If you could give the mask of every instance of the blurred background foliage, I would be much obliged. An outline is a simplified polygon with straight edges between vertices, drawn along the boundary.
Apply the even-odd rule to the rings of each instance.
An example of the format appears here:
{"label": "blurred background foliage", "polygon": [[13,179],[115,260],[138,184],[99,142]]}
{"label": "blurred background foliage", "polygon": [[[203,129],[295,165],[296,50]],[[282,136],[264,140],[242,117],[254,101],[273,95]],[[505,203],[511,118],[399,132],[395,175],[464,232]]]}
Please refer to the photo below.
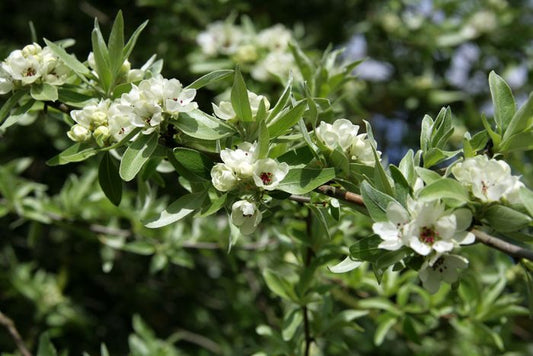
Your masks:
{"label": "blurred background foliage", "polygon": [[[40,334],[47,330],[57,348],[78,356],[84,351],[97,356],[104,342],[112,355],[246,355],[263,349],[268,355],[282,354],[291,331],[283,317],[285,306],[266,287],[260,273],[268,266],[285,266],[290,272],[295,251],[301,246],[281,234],[274,226],[265,226],[261,233],[227,252],[228,227],[225,216],[208,220],[191,219],[172,227],[155,231],[144,228],[138,220],[165,205],[157,196],[180,193],[172,177],[162,177],[157,190],[137,181],[138,196],[129,191],[119,209],[108,202],[96,183],[95,165],[72,165],[49,168],[44,163],[67,145],[66,124],[42,113],[38,118],[28,118],[29,127],[15,126],[0,134],[0,309],[14,320],[25,340],[34,350]],[[127,35],[146,19],[151,20],[130,60],[137,68],[154,53],[165,61],[163,76],[179,78],[186,85],[199,76],[191,73],[188,58],[197,49],[196,36],[212,22],[234,16],[236,23],[246,14],[258,30],[279,23],[293,30],[302,48],[316,57],[329,45],[335,48],[345,47],[344,60],[367,59],[355,70],[360,79],[346,84],[339,102],[339,117],[371,120],[380,147],[391,162],[397,162],[409,148],[417,148],[418,126],[425,113],[434,117],[443,105],[451,105],[456,121],[456,141],[459,145],[463,128],[480,128],[480,112],[492,116],[487,79],[488,72],[494,70],[508,81],[520,103],[532,91],[531,80],[533,41],[533,2],[526,0],[423,0],[419,1],[307,0],[282,1],[206,0],[69,1],[6,0],[1,2],[0,57],[31,42],[30,20],[38,38],[77,40],[71,51],[84,60],[90,50],[90,31],[96,16],[107,33],[117,10],[123,9]],[[340,277],[323,270],[320,275],[331,292],[313,311],[314,315],[340,315],[334,332],[328,333],[328,326],[314,325],[322,332],[323,354],[400,355],[482,355],[502,354],[500,347],[505,344],[506,355],[533,354],[532,324],[519,305],[526,294],[523,273],[504,255],[481,248],[470,248],[471,267],[459,289],[446,288],[433,297],[417,289],[417,275],[390,272],[379,287],[372,273],[363,268]],[[344,247],[370,232],[369,221],[356,214],[348,217],[332,235],[332,242]],[[271,220],[281,219],[298,230],[307,213],[304,208],[289,204]],[[532,178],[530,154],[509,157],[517,170]],[[0,333],[0,351],[15,351],[15,345],[4,329]],[[206,111],[214,93],[204,90],[197,99]],[[344,308],[370,309],[368,316],[340,314]],[[277,86],[267,86],[275,99]],[[356,316],[363,331],[352,324]],[[477,300],[489,294],[491,301]]]}

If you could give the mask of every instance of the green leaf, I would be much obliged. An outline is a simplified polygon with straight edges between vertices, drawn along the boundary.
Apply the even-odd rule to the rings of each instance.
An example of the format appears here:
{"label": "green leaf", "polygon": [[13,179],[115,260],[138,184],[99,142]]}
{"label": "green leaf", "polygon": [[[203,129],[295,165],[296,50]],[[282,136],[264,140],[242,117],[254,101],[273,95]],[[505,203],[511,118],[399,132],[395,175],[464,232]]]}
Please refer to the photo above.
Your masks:
{"label": "green leaf", "polygon": [[194,216],[197,217],[205,217],[213,214],[220,210],[224,205],[227,199],[227,193],[218,197],[213,200],[211,200],[211,204],[206,205],[199,213]]}
{"label": "green leaf", "polygon": [[148,24],[148,20],[144,22],[134,31],[134,32],[124,47],[122,57],[122,62],[123,62],[127,59],[128,59],[137,41],[139,36],[142,31],[146,26]]}
{"label": "green leaf", "polygon": [[90,74],[90,70],[82,63],[78,60],[73,55],[69,54],[61,47],[53,42],[50,41],[45,38],[44,40],[47,46],[51,49],[53,53],[61,59],[65,64],[67,66],[75,73],[79,76],[82,77],[88,76]]}
{"label": "green leaf", "polygon": [[368,261],[373,262],[385,251],[377,246],[383,241],[380,237],[376,235],[372,235],[367,237],[366,237],[359,240],[350,246],[350,258],[355,261]]}
{"label": "green leaf", "polygon": [[329,271],[335,273],[343,273],[348,272],[354,269],[359,267],[362,263],[361,261],[357,261],[353,260],[350,256],[347,256],[344,260],[335,265],[330,267],[328,266]]}
{"label": "green leaf", "polygon": [[533,121],[533,94],[530,94],[526,103],[522,105],[514,115],[511,120],[508,126],[503,135],[503,143],[509,140],[515,134],[523,131],[531,126]]}
{"label": "green leaf", "polygon": [[118,166],[114,160],[109,152],[104,152],[103,156],[100,162],[98,174],[99,182],[100,186],[107,197],[114,205],[119,206],[122,196],[122,191],[123,185],[118,170]]}
{"label": "green leaf", "polygon": [[390,329],[395,325],[397,321],[397,317],[395,315],[389,314],[383,314],[383,316],[377,326],[374,336],[374,344],[377,346],[381,345]]}
{"label": "green leaf", "polygon": [[302,321],[303,317],[300,309],[295,309],[285,317],[283,321],[282,330],[282,336],[283,340],[287,341],[291,340],[294,336],[299,326],[302,325]]}
{"label": "green leaf", "polygon": [[213,161],[208,157],[200,152],[193,149],[179,147],[173,149],[174,156],[179,163],[189,172],[201,180],[210,180],[211,176],[210,172],[213,165]]}
{"label": "green leaf", "polygon": [[530,190],[525,187],[522,187],[519,191],[519,195],[522,202],[524,206],[527,210],[531,217],[532,215],[533,217],[533,191]]}
{"label": "green leaf", "polygon": [[151,255],[155,252],[155,248],[154,245],[146,241],[133,241],[121,247],[121,249],[130,252],[141,255]]}
{"label": "green leaf", "polygon": [[417,176],[416,174],[414,162],[414,154],[413,150],[410,149],[402,159],[399,164],[399,169],[405,178],[408,182],[411,187],[415,184]]}
{"label": "green leaf", "polygon": [[69,147],[57,155],[50,159],[46,163],[47,165],[52,166],[63,165],[69,163],[82,161],[96,154],[98,151],[94,148],[82,143],[76,143]]}
{"label": "green leaf", "polygon": [[124,181],[129,181],[133,179],[141,169],[142,167],[150,157],[155,150],[158,144],[159,134],[158,132],[154,132],[148,135],[140,134],[135,141],[133,141],[124,153],[121,161],[119,170],[120,176]]}
{"label": "green leaf", "polygon": [[195,89],[199,89],[206,86],[229,77],[234,73],[234,70],[222,69],[224,70],[217,70],[204,75],[186,87],[187,88]]}
{"label": "green leaf", "polygon": [[57,356],[57,352],[54,346],[51,342],[48,333],[42,333],[39,339],[39,344],[37,352],[37,356]]}
{"label": "green leaf", "polygon": [[492,70],[489,75],[489,84],[492,100],[494,107],[494,119],[502,133],[505,131],[514,115],[516,110],[516,104],[511,89],[504,79],[498,75]]}
{"label": "green leaf", "polygon": [[217,140],[231,135],[235,132],[231,127],[217,119],[214,118],[206,114],[199,110],[194,110],[188,113],[180,113],[178,120],[173,123],[177,128],[187,135],[196,138],[206,140]]}
{"label": "green leaf", "polygon": [[8,117],[10,113],[12,108],[15,106],[25,93],[25,92],[21,90],[13,93],[11,97],[4,103],[0,109],[0,124],[4,122],[4,120]]}
{"label": "green leaf", "polygon": [[504,233],[518,230],[525,227],[532,221],[531,217],[506,206],[498,205],[493,205],[486,210],[484,215],[484,219],[497,231]]}
{"label": "green leaf", "polygon": [[266,283],[268,288],[274,293],[282,298],[290,301],[291,300],[293,301],[297,298],[295,298],[293,286],[291,284],[287,279],[270,269],[265,269],[263,272],[263,277]]}
{"label": "green leaf", "polygon": [[389,170],[393,179],[395,184],[394,186],[395,192],[394,196],[403,204],[406,202],[407,198],[410,194],[411,188],[409,184],[404,176],[400,170],[400,169],[393,165],[389,165]]}
{"label": "green leaf", "polygon": [[415,167],[415,170],[418,176],[423,180],[425,184],[429,184],[442,178],[442,176],[436,172],[425,168],[419,167]]}
{"label": "green leaf", "polygon": [[462,184],[455,180],[450,178],[442,178],[432,182],[423,188],[418,194],[419,198],[426,201],[441,199],[454,199],[459,201],[465,203],[469,201],[469,194],[466,188]]}
{"label": "green leaf", "polygon": [[374,171],[374,181],[377,189],[389,195],[393,195],[393,190],[389,180],[389,178],[384,169],[381,163],[376,151],[372,145],[372,149],[374,156],[375,160]]}
{"label": "green leaf", "polygon": [[95,20],[95,27],[92,32],[91,39],[93,52],[94,56],[95,66],[95,70],[98,75],[98,78],[103,89],[106,91],[110,88],[112,79],[111,68],[109,54],[108,49],[104,40],[96,19]]}
{"label": "green leaf", "polygon": [[234,81],[233,86],[231,92],[231,100],[232,106],[235,112],[238,119],[244,122],[252,122],[253,120],[251,108],[248,96],[248,92],[243,78],[241,72],[237,69],[234,74]]}
{"label": "green leaf", "polygon": [[292,78],[289,78],[289,80],[283,92],[273,108],[270,112],[267,122],[269,122],[272,120],[285,108],[291,97],[292,87]]}
{"label": "green leaf", "polygon": [[[315,71],[313,64],[309,58],[300,48],[297,43],[293,42],[294,43],[289,43],[289,47],[292,53],[296,63],[305,81],[307,81],[309,84],[312,83],[312,77]],[[311,88],[312,91],[315,88]]]}
{"label": "green leaf", "polygon": [[58,98],[58,91],[57,87],[46,83],[40,84],[32,84],[30,92],[31,96],[36,100],[43,101],[56,101]]}
{"label": "green leaf", "polygon": [[288,129],[292,127],[302,118],[303,114],[307,108],[307,103],[304,99],[295,106],[284,114],[280,115],[272,121],[269,122],[268,127],[269,134],[271,138],[277,137],[285,133]]}
{"label": "green leaf", "polygon": [[386,194],[385,194],[371,186],[366,180],[361,185],[361,193],[366,207],[370,215],[374,221],[384,221],[388,220],[386,213],[388,205],[393,202],[397,202],[394,198]]}
{"label": "green leaf", "polygon": [[533,130],[528,130],[523,132],[518,133],[512,136],[507,140],[502,142],[500,146],[500,152],[505,152],[526,151],[533,150]]}
{"label": "green leaf", "polygon": [[420,147],[424,152],[428,150],[430,147],[432,130],[433,124],[433,120],[429,115],[425,115],[422,121],[421,126],[420,143]]}
{"label": "green leaf", "polygon": [[277,189],[293,194],[305,194],[326,183],[335,178],[335,172],[334,168],[315,169],[311,168],[294,168],[289,171],[287,175],[280,183]]}
{"label": "green leaf", "polygon": [[423,153],[423,162],[424,168],[429,168],[434,166],[442,162],[455,156],[461,152],[461,150],[451,151],[446,151],[439,148],[432,148]]}
{"label": "green leaf", "polygon": [[124,45],[124,22],[123,18],[122,11],[119,10],[113,24],[109,38],[108,43],[109,55],[110,61],[110,65],[113,78],[117,77],[120,70],[124,61],[122,57]]}
{"label": "green leaf", "polygon": [[[270,144],[270,139],[269,132],[267,128],[265,120],[260,120],[258,123],[259,128],[258,131],[258,138],[257,157],[258,159],[262,159],[268,157],[268,155]],[[263,101],[261,102],[263,106],[264,107]]]}
{"label": "green leaf", "polygon": [[166,226],[182,219],[202,206],[206,196],[204,191],[199,193],[193,193],[185,195],[181,197],[172,203],[158,215],[144,221],[145,226],[149,228],[157,228]]}

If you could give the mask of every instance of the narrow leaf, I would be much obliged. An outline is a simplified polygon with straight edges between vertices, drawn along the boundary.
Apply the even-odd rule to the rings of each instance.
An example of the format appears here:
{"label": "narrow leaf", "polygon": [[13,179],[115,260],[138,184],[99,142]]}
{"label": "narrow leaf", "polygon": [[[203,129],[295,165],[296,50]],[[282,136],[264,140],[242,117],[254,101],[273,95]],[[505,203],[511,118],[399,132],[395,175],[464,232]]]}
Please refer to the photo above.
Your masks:
{"label": "narrow leaf", "polygon": [[120,177],[125,181],[129,181],[133,179],[141,169],[142,167],[150,157],[157,147],[159,135],[156,131],[148,135],[140,134],[134,142],[132,142],[125,152],[122,158],[119,169]]}
{"label": "narrow leaf", "polygon": [[199,89],[206,86],[229,77],[235,72],[233,70],[222,69],[224,70],[217,70],[209,73],[201,77],[186,87],[187,88],[195,89]]}
{"label": "narrow leaf", "polygon": [[277,137],[283,134],[292,127],[301,119],[303,114],[307,108],[307,102],[304,100],[302,100],[294,107],[285,113],[286,114],[281,115],[273,121],[269,122],[268,127],[269,134],[271,138]]}
{"label": "narrow leaf", "polygon": [[469,194],[465,187],[460,183],[456,180],[449,178],[442,178],[437,180],[436,180],[426,186],[420,191],[418,195],[420,199],[427,201],[439,199],[446,199],[444,198],[454,199],[464,203],[468,202],[469,198]]}
{"label": "narrow leaf", "polygon": [[200,193],[195,193],[184,195],[172,203],[157,216],[155,216],[144,221],[145,226],[149,228],[157,228],[166,226],[182,219],[196,210],[201,207],[206,196],[204,191]]}
{"label": "narrow leaf", "polygon": [[122,58],[122,56],[124,45],[124,22],[123,18],[122,11],[119,10],[113,24],[109,38],[108,43],[109,54],[111,69],[114,78],[116,77],[124,61]]}
{"label": "narrow leaf", "polygon": [[492,100],[494,107],[494,119],[499,128],[501,133],[505,132],[505,131],[514,115],[516,110],[516,104],[511,89],[504,79],[493,71],[491,71],[489,75],[489,84]]}
{"label": "narrow leaf", "polygon": [[235,112],[238,119],[244,122],[252,122],[253,120],[251,108],[248,96],[248,92],[243,78],[241,72],[237,69],[234,74],[234,81],[233,86],[231,92],[231,100],[232,106]]}
{"label": "narrow leaf", "polygon": [[277,189],[293,194],[305,194],[326,183],[335,178],[335,172],[334,168],[315,169],[311,168],[295,168],[290,170],[285,178],[280,183]]}
{"label": "narrow leaf", "polygon": [[83,77],[90,74],[90,70],[82,63],[72,55],[67,53],[63,48],[51,41],[44,39],[46,44],[52,51],[56,55],[72,70],[79,76]]}
{"label": "narrow leaf", "polygon": [[61,165],[73,162],[77,162],[82,161],[96,154],[98,151],[92,147],[86,145],[82,143],[76,143],[69,147],[57,155],[50,159],[46,163],[47,165],[52,166]]}
{"label": "narrow leaf", "polygon": [[206,114],[199,110],[195,110],[188,113],[180,113],[179,119],[172,123],[177,127],[177,128],[187,135],[196,138],[206,140],[217,140],[231,135],[235,132],[230,126]]}
{"label": "narrow leaf", "polygon": [[104,153],[99,166],[98,177],[100,186],[107,197],[114,205],[119,206],[122,196],[122,191],[123,185],[118,170],[118,166],[115,161],[111,156],[110,152],[104,152]]}
{"label": "narrow leaf", "polygon": [[13,93],[13,95],[4,103],[0,109],[0,124],[8,117],[10,113],[12,108],[15,107],[15,106],[25,93],[25,92],[21,90]]}

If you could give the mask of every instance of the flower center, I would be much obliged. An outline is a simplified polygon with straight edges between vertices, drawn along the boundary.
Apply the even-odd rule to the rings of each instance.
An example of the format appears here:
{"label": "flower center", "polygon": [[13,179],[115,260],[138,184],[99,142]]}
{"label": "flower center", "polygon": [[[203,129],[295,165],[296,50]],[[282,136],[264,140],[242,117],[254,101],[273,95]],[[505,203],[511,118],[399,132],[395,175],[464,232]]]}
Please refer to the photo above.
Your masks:
{"label": "flower center", "polygon": [[270,185],[272,182],[273,174],[270,172],[262,172],[259,177],[265,185]]}
{"label": "flower center", "polygon": [[34,76],[36,74],[36,70],[34,68],[30,67],[28,68],[27,68],[24,74],[24,76],[29,77]]}
{"label": "flower center", "polygon": [[421,228],[421,231],[419,237],[422,242],[432,245],[438,237],[439,234],[432,228],[425,226]]}

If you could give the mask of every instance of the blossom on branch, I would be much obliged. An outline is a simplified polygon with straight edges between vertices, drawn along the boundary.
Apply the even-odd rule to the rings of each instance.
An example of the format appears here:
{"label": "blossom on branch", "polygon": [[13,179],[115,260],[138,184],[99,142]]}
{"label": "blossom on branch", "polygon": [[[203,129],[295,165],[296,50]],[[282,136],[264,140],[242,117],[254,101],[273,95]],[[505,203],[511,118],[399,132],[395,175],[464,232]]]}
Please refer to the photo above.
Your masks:
{"label": "blossom on branch", "polygon": [[464,269],[468,267],[468,260],[461,256],[449,254],[438,254],[424,262],[419,272],[419,277],[424,287],[429,293],[434,294],[439,290],[441,280],[450,284],[456,282],[459,276],[458,269]]}
{"label": "blossom on branch", "polygon": [[255,204],[246,200],[239,200],[232,205],[231,221],[233,225],[237,226],[242,234],[247,235],[253,233],[262,219],[262,214]]}
{"label": "blossom on branch", "polygon": [[446,210],[444,206],[440,201],[422,202],[408,199],[407,209],[397,203],[393,202],[388,205],[386,213],[388,221],[373,223],[373,231],[384,240],[378,247],[389,250],[397,250],[403,246],[407,246],[420,255],[427,256],[432,252],[441,253],[450,252],[456,246],[473,243],[475,238],[473,234],[465,230],[470,226],[472,215],[468,209],[458,209],[454,211]]}
{"label": "blossom on branch", "polygon": [[490,159],[484,155],[479,155],[465,160],[453,166],[451,170],[456,179],[471,190],[473,196],[483,202],[487,203],[505,200],[511,203],[515,203],[519,201],[518,190],[525,185],[520,181],[518,176],[513,176],[509,165],[505,162],[500,160]]}

